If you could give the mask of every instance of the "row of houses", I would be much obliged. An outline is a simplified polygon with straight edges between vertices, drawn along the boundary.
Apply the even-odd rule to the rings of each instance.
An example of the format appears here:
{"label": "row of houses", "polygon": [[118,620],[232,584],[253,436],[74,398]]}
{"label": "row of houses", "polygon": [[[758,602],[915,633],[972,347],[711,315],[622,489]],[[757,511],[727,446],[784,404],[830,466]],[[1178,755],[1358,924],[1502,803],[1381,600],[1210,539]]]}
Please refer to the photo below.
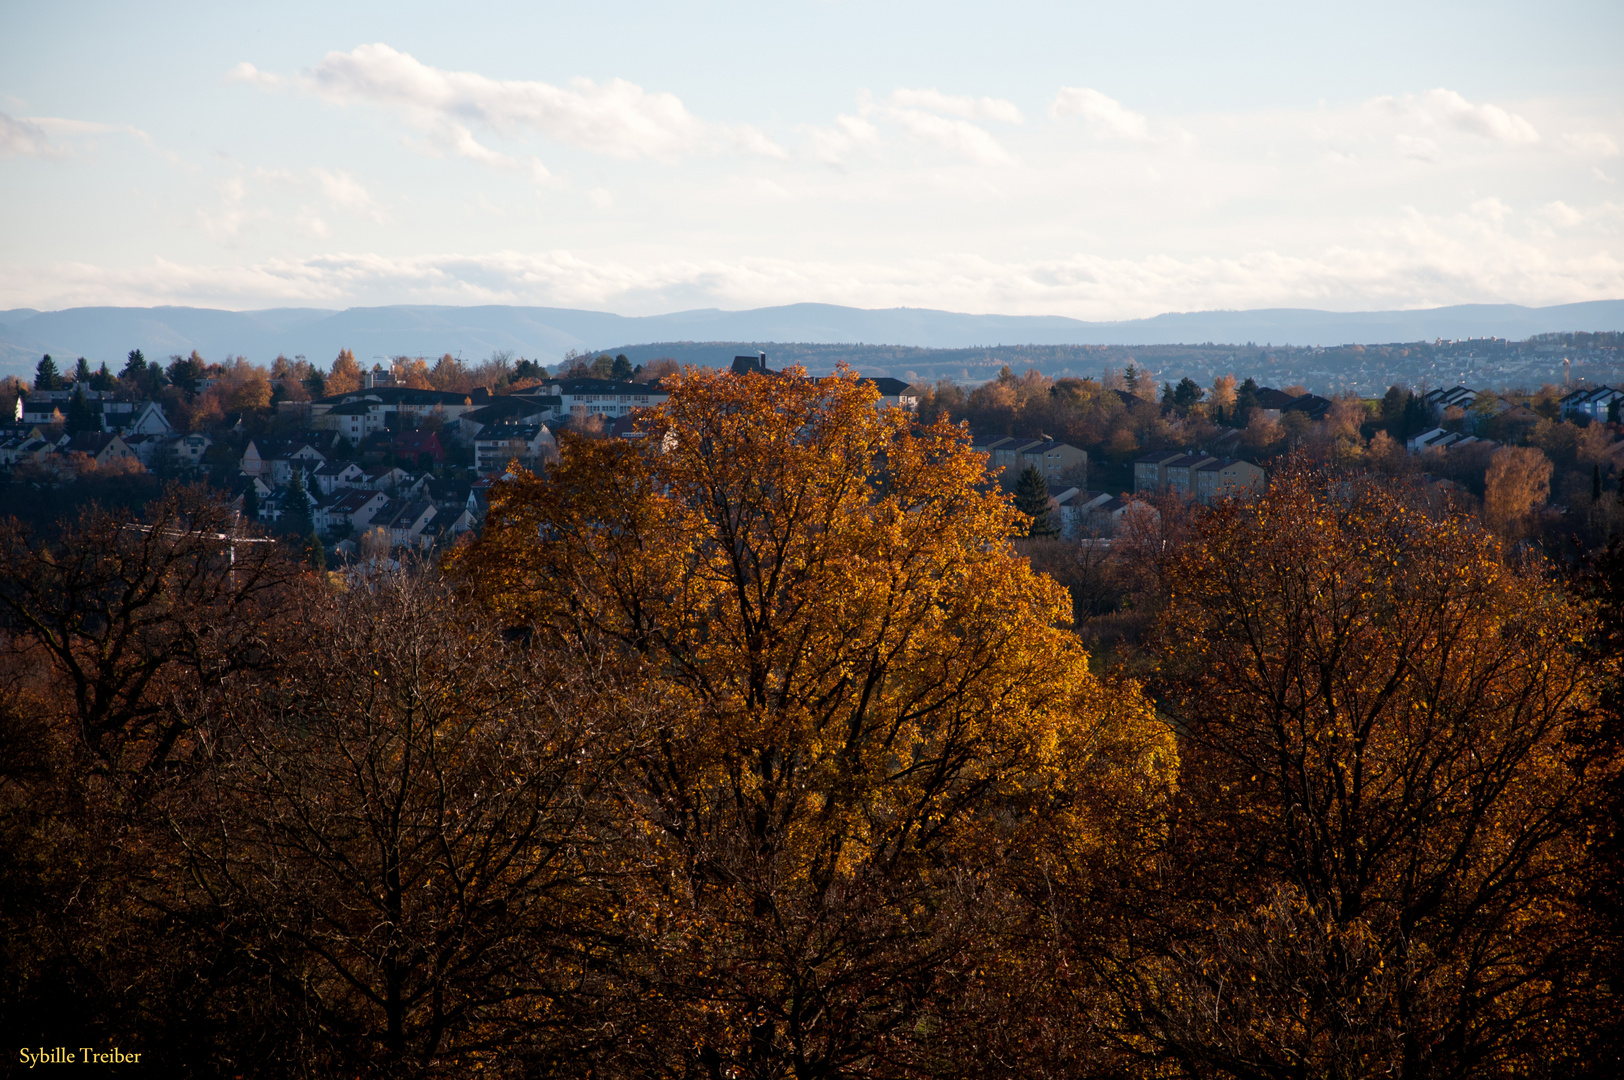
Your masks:
{"label": "row of houses", "polygon": [[1133,483],[1135,492],[1172,491],[1202,502],[1241,496],[1262,490],[1267,482],[1264,470],[1255,463],[1231,457],[1221,457],[1199,451],[1167,450],[1143,454],[1133,462]]}
{"label": "row of houses", "polygon": [[186,469],[199,467],[212,440],[204,435],[121,434],[113,432],[87,432],[67,433],[37,425],[0,426],[0,467],[13,468],[24,464],[48,465],[54,462],[64,462],[73,455],[84,454],[98,466],[121,461],[135,461],[148,470],[162,467]]}
{"label": "row of houses", "polygon": [[[1435,421],[1444,421],[1450,409],[1460,409],[1462,414],[1473,413],[1497,416],[1511,415],[1512,419],[1534,424],[1541,418],[1525,405],[1462,385],[1435,389],[1422,395],[1422,402]],[[1578,387],[1558,400],[1558,419],[1566,421],[1581,418],[1589,421],[1604,422],[1615,418],[1624,398],[1624,391],[1607,385]]]}
{"label": "row of houses", "polygon": [[313,430],[336,433],[355,446],[380,432],[417,428],[432,417],[448,437],[471,442],[485,429],[493,425],[543,426],[567,419],[596,417],[611,421],[631,415],[634,410],[662,404],[670,397],[659,384],[592,379],[553,379],[516,394],[493,396],[483,388],[464,393],[379,386],[302,403],[284,402],[278,408],[304,414]]}
{"label": "row of houses", "polygon": [[1406,441],[1406,449],[1412,454],[1419,454],[1429,450],[1458,449],[1473,446],[1493,448],[1501,444],[1495,440],[1456,432],[1450,432],[1443,428],[1434,428],[1417,435]]}
{"label": "row of houses", "polygon": [[17,401],[14,423],[31,426],[58,427],[65,425],[73,396],[82,394],[99,431],[127,436],[159,436],[173,434],[173,427],[157,402],[117,400],[114,392],[75,388],[66,390],[44,391],[30,391]]}
{"label": "row of houses", "polygon": [[1605,385],[1594,387],[1582,387],[1571,392],[1559,400],[1559,415],[1563,420],[1583,415],[1591,421],[1603,422],[1616,419],[1619,409],[1624,407],[1620,402],[1624,397],[1624,391]]}
{"label": "row of houses", "polygon": [[1045,436],[1033,438],[1007,437],[976,443],[972,448],[989,456],[989,465],[1007,477],[1014,477],[1030,466],[1037,468],[1047,481],[1058,481],[1062,475],[1073,469],[1087,469],[1088,455],[1086,451]]}

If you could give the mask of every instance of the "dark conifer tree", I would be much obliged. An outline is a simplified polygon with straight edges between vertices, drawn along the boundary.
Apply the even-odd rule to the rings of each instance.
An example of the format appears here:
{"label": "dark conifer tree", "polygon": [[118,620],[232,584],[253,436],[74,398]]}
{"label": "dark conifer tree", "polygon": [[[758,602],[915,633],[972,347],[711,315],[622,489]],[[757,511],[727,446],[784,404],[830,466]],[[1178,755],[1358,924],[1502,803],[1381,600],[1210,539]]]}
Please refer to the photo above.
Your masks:
{"label": "dark conifer tree", "polygon": [[101,427],[99,419],[86,398],[83,385],[76,388],[70,401],[66,421],[69,432],[73,433],[97,431]]}
{"label": "dark conifer tree", "polygon": [[37,391],[46,391],[62,389],[65,381],[61,375],[51,355],[45,354],[37,366],[33,389]]}
{"label": "dark conifer tree", "polygon": [[302,547],[307,537],[314,533],[315,529],[309,497],[305,485],[302,469],[295,468],[284,502],[283,513],[283,529],[290,536],[298,538],[297,545]]}
{"label": "dark conifer tree", "polygon": [[1017,509],[1031,519],[1028,535],[1034,537],[1052,537],[1058,534],[1050,518],[1049,496],[1046,482],[1040,470],[1034,465],[1028,465],[1021,474],[1015,493],[1015,504]]}

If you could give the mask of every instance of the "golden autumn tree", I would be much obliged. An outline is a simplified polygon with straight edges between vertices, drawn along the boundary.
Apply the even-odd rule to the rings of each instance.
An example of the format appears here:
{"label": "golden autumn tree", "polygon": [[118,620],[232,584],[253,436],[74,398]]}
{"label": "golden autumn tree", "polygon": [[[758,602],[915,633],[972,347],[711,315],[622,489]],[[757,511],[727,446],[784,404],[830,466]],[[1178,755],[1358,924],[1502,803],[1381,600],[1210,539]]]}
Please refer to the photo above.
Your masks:
{"label": "golden autumn tree", "polygon": [[1430,512],[1375,477],[1329,477],[1296,463],[1285,465],[1263,497],[1216,507],[1199,522],[1198,535],[1165,563],[1168,601],[1161,630],[1161,701],[1180,727],[1181,809],[1174,817],[1163,884],[1130,902],[1143,916],[1140,952],[1123,970],[1132,1017],[1128,1041],[1154,1062],[1178,1062],[1187,1076],[1404,1076],[1561,1075],[1572,1069],[1595,998],[1580,891],[1585,839],[1579,814],[1600,774],[1570,739],[1592,682],[1578,655],[1584,615],[1538,574],[1506,566],[1496,540],[1465,515]]}
{"label": "golden autumn tree", "polygon": [[353,392],[362,388],[363,373],[351,350],[345,348],[338,355],[324,384],[324,391],[329,396]]}
{"label": "golden autumn tree", "polygon": [[483,539],[460,553],[453,565],[507,621],[532,628],[539,642],[585,650],[606,642],[614,668],[658,691],[676,715],[625,781],[641,888],[625,894],[628,921],[645,928],[621,975],[646,987],[646,1008],[620,1067],[661,1075],[884,1076],[955,1069],[976,1058],[968,1001],[1009,1000],[986,986],[1001,975],[1022,880],[1050,849],[1104,849],[1098,796],[1147,803],[1166,790],[1174,764],[1169,740],[1133,687],[1108,689],[1089,672],[1086,653],[1067,630],[1069,598],[1010,548],[1024,522],[988,480],[962,429],[876,408],[876,393],[849,371],[815,382],[796,372],[739,376],[690,371],[666,380],[671,400],[643,416],[643,441],[565,439],[557,466],[495,486]]}
{"label": "golden autumn tree", "polygon": [[1544,505],[1549,495],[1553,464],[1538,447],[1506,447],[1497,449],[1490,461],[1485,480],[1485,515],[1491,527],[1508,539],[1516,540],[1526,532],[1528,518],[1533,511]]}

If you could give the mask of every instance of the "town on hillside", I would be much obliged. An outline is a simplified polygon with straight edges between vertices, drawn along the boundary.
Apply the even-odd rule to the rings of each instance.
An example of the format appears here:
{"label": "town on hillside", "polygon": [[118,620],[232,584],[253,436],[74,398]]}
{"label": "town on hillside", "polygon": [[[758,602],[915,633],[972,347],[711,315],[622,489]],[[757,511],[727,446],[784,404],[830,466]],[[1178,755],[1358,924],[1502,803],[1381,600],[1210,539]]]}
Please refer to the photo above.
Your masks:
{"label": "town on hillside", "polygon": [[[638,413],[668,399],[661,381],[679,370],[669,357],[634,365],[626,355],[571,355],[551,371],[534,361],[497,353],[483,363],[403,357],[365,369],[345,350],[326,371],[301,357],[260,367],[240,357],[212,362],[195,353],[160,363],[132,350],[117,373],[83,359],[66,371],[45,355],[30,384],[13,379],[0,386],[0,480],[12,511],[46,520],[90,500],[134,506],[169,480],[203,481],[226,490],[244,516],[265,531],[310,538],[325,558],[438,549],[481,527],[489,486],[515,464],[535,471],[556,458],[562,431],[592,438],[639,439]],[[925,423],[943,418],[967,424],[972,446],[987,454],[992,480],[1008,489],[1033,523],[1033,534],[1104,544],[1136,513],[1155,515],[1166,498],[1203,502],[1244,496],[1265,486],[1272,461],[1292,451],[1341,466],[1406,476],[1459,503],[1504,516],[1509,498],[1529,535],[1608,536],[1623,515],[1624,440],[1619,389],[1586,381],[1548,382],[1535,389],[1490,390],[1461,383],[1428,390],[1396,382],[1375,396],[1312,394],[1303,384],[1263,385],[1257,375],[1217,374],[1205,385],[1190,377],[1158,384],[1150,371],[1130,363],[1092,377],[1017,372],[1007,365],[980,385],[870,377],[881,407],[912,409]],[[733,373],[776,375],[764,351],[732,361]]]}

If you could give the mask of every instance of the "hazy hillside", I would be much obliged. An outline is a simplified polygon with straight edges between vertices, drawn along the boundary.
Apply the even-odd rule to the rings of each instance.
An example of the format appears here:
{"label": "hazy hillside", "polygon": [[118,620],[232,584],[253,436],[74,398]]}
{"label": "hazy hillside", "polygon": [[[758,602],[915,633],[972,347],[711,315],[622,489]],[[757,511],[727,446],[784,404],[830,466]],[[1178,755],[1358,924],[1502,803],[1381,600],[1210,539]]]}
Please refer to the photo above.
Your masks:
{"label": "hazy hillside", "polygon": [[79,355],[114,365],[133,347],[157,358],[196,349],[211,360],[238,353],[263,363],[280,353],[327,362],[342,348],[351,348],[362,361],[402,354],[435,356],[447,352],[477,359],[499,349],[553,363],[569,350],[625,349],[639,343],[794,342],[808,344],[862,343],[933,349],[959,349],[1004,345],[1166,345],[1203,343],[1325,345],[1480,337],[1524,338],[1542,332],[1624,330],[1624,300],[1532,308],[1510,305],[1467,305],[1416,311],[1336,313],[1299,309],[1173,313],[1140,320],[1090,323],[1058,316],[977,315],[922,309],[862,309],[820,304],[800,304],[733,312],[709,309],[641,317],[559,308],[402,306],[329,310],[297,308],[237,312],[183,307],[131,308],[96,307],[47,312],[19,309],[0,313],[0,373],[26,373],[45,351],[70,362]]}

